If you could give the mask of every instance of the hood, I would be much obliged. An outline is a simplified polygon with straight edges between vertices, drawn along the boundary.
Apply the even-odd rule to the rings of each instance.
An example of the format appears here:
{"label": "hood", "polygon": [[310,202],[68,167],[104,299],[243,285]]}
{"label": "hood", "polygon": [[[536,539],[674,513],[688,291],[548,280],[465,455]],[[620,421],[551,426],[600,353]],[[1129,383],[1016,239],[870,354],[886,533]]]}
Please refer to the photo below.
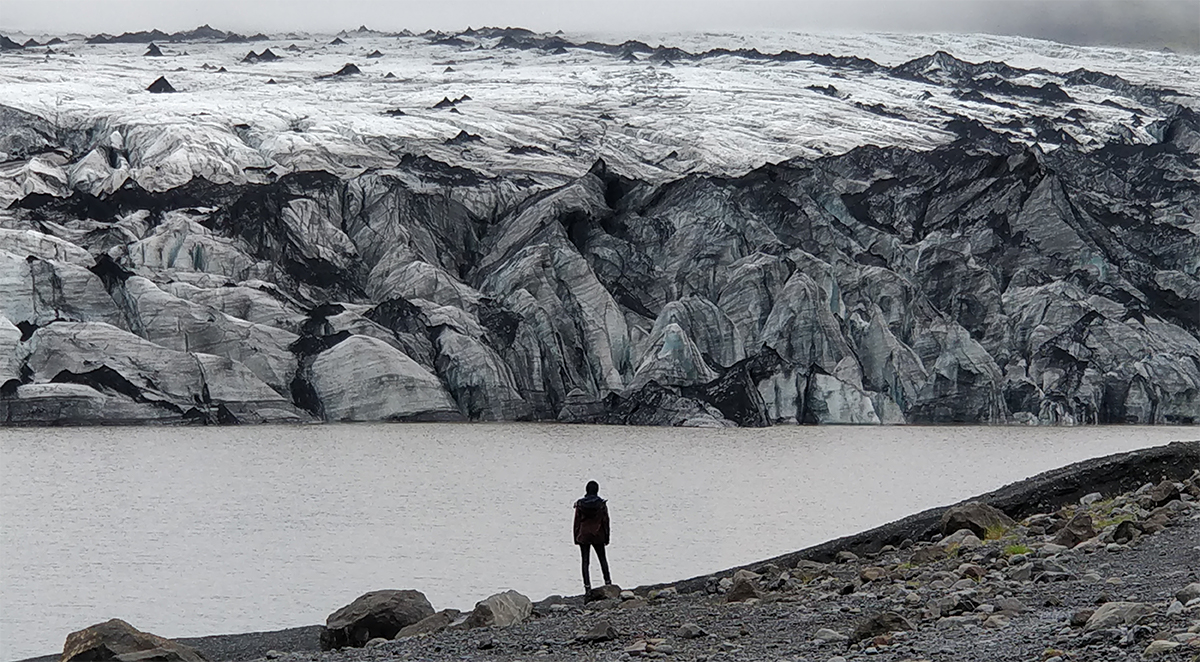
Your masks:
{"label": "hood", "polygon": [[589,495],[580,499],[576,502],[575,506],[581,510],[588,511],[598,510],[605,505],[606,500],[596,495]]}

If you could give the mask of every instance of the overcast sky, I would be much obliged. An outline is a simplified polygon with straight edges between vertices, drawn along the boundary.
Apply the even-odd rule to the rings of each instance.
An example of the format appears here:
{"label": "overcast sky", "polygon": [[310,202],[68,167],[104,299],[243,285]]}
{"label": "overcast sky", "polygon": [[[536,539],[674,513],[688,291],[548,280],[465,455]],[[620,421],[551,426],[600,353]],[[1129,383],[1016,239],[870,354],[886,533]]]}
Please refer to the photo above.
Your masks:
{"label": "overcast sky", "polygon": [[1200,0],[0,0],[0,31],[99,32],[117,33],[158,28],[169,32],[204,25],[244,32],[316,31],[331,32],[365,25],[380,30],[462,29],[468,26],[497,25],[523,26],[540,31],[629,31],[773,29],[825,31],[951,31],[1025,35],[1081,43],[1136,44],[1156,48],[1163,46],[1200,51]]}

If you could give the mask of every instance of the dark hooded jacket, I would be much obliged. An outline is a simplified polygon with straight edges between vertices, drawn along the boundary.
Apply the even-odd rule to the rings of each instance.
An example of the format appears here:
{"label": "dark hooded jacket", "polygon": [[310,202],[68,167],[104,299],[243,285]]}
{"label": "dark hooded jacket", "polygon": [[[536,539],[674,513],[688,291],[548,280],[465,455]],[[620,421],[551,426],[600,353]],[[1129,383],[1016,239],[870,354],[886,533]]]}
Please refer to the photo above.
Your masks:
{"label": "dark hooded jacket", "polygon": [[575,544],[607,545],[609,541],[609,516],[605,500],[596,495],[589,495],[575,502],[574,535]]}

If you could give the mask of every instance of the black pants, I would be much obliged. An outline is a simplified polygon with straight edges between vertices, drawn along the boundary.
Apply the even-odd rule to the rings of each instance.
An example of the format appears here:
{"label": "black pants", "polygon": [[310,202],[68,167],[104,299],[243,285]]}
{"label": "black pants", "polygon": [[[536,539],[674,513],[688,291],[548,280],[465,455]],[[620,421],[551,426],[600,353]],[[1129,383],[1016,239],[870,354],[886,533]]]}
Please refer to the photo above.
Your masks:
{"label": "black pants", "polygon": [[591,587],[590,574],[590,558],[589,547],[595,547],[596,555],[600,563],[604,579],[606,585],[612,583],[605,552],[605,545],[601,544],[580,544],[582,563],[582,573],[585,586]]}

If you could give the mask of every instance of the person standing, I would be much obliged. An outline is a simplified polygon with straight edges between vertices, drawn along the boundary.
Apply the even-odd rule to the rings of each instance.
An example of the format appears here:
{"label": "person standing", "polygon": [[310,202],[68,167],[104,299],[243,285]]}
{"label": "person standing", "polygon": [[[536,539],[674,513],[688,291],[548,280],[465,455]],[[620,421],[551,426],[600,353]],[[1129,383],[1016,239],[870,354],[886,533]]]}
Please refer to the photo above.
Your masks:
{"label": "person standing", "polygon": [[606,586],[612,583],[604,547],[609,543],[610,531],[609,514],[605,500],[598,496],[599,486],[596,481],[589,481],[586,485],[586,495],[575,503],[574,532],[574,541],[581,548],[582,570],[585,596],[591,592],[590,571],[590,548],[594,548],[601,567]]}

